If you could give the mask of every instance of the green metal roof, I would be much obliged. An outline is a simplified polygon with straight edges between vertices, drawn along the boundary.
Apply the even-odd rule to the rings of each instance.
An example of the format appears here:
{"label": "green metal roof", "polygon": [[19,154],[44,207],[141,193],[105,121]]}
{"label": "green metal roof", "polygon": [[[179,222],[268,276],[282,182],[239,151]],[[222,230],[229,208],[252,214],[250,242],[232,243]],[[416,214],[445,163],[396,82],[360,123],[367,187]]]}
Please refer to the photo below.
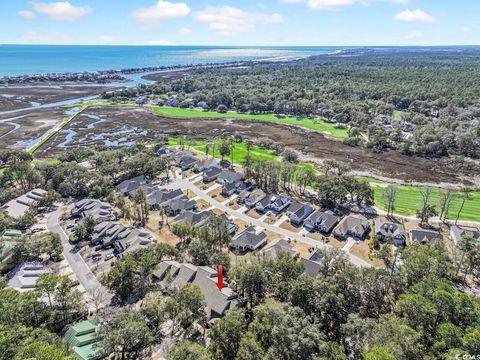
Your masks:
{"label": "green metal roof", "polygon": [[104,355],[103,351],[94,344],[84,345],[86,346],[77,347],[73,347],[73,351],[77,357],[81,359],[82,360],[96,360],[102,358]]}

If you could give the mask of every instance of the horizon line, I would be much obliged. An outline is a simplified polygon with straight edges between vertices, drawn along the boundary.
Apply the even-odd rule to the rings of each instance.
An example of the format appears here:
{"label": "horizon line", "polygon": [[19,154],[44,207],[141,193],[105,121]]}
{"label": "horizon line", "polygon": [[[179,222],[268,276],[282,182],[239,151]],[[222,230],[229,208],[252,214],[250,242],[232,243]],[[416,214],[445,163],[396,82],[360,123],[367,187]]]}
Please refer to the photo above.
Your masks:
{"label": "horizon line", "polygon": [[379,45],[368,45],[370,44],[362,45],[218,45],[196,44],[197,45],[189,44],[116,44],[33,44],[11,43],[7,43],[3,44],[0,44],[0,46],[73,46],[78,47],[87,46],[110,47],[130,46],[133,47],[187,47],[219,47],[242,48],[250,47],[257,48],[272,48],[287,47],[292,48],[299,47],[347,47],[351,48],[374,47],[393,47],[397,48],[408,47],[480,47],[480,44],[420,44],[398,45],[387,44]]}

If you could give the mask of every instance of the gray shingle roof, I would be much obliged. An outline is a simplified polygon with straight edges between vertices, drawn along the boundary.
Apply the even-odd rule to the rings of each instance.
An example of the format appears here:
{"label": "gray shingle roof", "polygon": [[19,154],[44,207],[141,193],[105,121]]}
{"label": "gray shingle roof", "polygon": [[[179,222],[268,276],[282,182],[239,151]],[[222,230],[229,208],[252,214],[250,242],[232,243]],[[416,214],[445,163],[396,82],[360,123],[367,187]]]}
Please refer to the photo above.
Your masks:
{"label": "gray shingle roof", "polygon": [[410,231],[410,239],[412,243],[421,243],[423,244],[428,243],[435,239],[440,239],[443,237],[442,236],[439,232],[431,230],[419,229],[415,229]]}
{"label": "gray shingle roof", "polygon": [[19,197],[8,202],[2,206],[6,213],[13,218],[19,218],[25,215],[29,209],[47,193],[44,189],[35,189]]}
{"label": "gray shingle roof", "polygon": [[322,211],[315,211],[310,217],[305,220],[305,224],[313,227],[319,229],[325,228],[327,232],[331,231],[334,226],[339,222],[340,218],[334,214],[330,211],[320,212]]}
{"label": "gray shingle roof", "polygon": [[211,211],[196,212],[190,211],[185,211],[185,212],[178,216],[174,219],[174,223],[177,223],[184,222],[192,226],[199,226],[209,218],[214,213]]}
{"label": "gray shingle roof", "polygon": [[366,218],[360,215],[350,215],[343,218],[335,228],[334,231],[334,235],[342,237],[352,236],[359,237],[363,237],[369,228],[370,224]]}
{"label": "gray shingle roof", "polygon": [[389,222],[385,222],[379,219],[378,218],[375,222],[375,233],[381,235],[385,237],[390,236],[394,238],[402,237],[405,236],[405,232],[404,227],[402,224],[397,224]]}
{"label": "gray shingle roof", "polygon": [[280,253],[284,253],[288,254],[291,258],[295,258],[298,253],[293,249],[293,245],[286,240],[281,238],[277,238],[265,246],[265,248],[261,250],[261,254],[265,257],[271,259],[277,259]]}
{"label": "gray shingle roof", "polygon": [[116,189],[120,192],[126,194],[131,192],[137,189],[142,185],[148,184],[147,183],[145,176],[141,175],[124,181],[117,185]]}
{"label": "gray shingle roof", "polygon": [[301,259],[301,263],[304,265],[305,273],[310,276],[314,277],[318,276],[323,260],[325,256],[319,250],[315,250],[306,257]]}
{"label": "gray shingle roof", "polygon": [[265,232],[261,232],[257,234],[254,227],[248,227],[247,229],[235,236],[230,243],[230,247],[242,250],[248,249],[251,250],[255,250],[261,246],[266,242],[267,236]]}
{"label": "gray shingle roof", "polygon": [[473,237],[475,240],[480,242],[480,231],[477,229],[464,229],[459,227],[455,225],[454,224],[451,228],[450,232],[452,239],[456,244],[462,237],[463,236],[468,235]]}
{"label": "gray shingle roof", "polygon": [[[239,301],[236,293],[230,288],[226,286],[220,291],[217,286],[217,271],[207,266],[196,266],[186,263],[181,264],[175,261],[162,261],[159,266],[158,269],[154,271],[153,276],[158,280],[167,288],[176,287],[181,287],[188,283],[192,283],[198,286],[204,297],[207,305],[209,319],[214,318],[218,316],[222,316],[228,309],[238,305]],[[171,274],[171,278],[167,282],[167,274]]]}

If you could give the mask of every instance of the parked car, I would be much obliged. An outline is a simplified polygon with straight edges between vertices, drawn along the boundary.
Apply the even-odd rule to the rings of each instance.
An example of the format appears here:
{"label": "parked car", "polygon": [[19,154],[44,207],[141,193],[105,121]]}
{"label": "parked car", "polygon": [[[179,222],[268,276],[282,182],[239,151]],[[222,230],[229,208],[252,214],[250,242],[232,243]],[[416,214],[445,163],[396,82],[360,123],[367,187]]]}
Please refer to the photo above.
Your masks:
{"label": "parked car", "polygon": [[113,258],[114,258],[114,256],[111,252],[109,255],[108,253],[105,257],[105,261],[109,260]]}
{"label": "parked car", "polygon": [[95,251],[99,251],[103,249],[103,245],[99,245],[95,247],[94,250]]}

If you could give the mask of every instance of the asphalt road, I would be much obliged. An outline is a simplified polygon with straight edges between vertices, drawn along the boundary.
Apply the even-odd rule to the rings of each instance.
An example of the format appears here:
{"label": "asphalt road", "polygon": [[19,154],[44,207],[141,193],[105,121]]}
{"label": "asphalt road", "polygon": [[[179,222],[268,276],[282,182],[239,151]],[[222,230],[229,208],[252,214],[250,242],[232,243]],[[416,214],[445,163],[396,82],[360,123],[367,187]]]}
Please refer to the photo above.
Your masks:
{"label": "asphalt road", "polygon": [[98,307],[101,307],[110,304],[112,295],[96,278],[79,253],[72,252],[73,247],[70,243],[67,235],[59,223],[60,217],[64,210],[60,207],[55,212],[51,213],[47,219],[47,227],[50,232],[59,234],[60,236],[63,247],[63,253],[71,268],[78,280],[89,296],[91,301],[96,302]]}
{"label": "asphalt road", "polygon": [[[197,196],[210,204],[210,205],[215,207],[234,217],[242,220],[249,224],[263,228],[279,234],[285,237],[293,239],[306,244],[312,247],[327,249],[334,249],[334,247],[322,242],[282,228],[278,226],[270,225],[231,208],[219,202],[208,195],[188,180],[184,179],[176,179],[166,187],[173,189],[187,189],[193,192]],[[352,263],[360,267],[371,267],[371,264],[362,259],[347,252],[345,252],[346,255]]]}

